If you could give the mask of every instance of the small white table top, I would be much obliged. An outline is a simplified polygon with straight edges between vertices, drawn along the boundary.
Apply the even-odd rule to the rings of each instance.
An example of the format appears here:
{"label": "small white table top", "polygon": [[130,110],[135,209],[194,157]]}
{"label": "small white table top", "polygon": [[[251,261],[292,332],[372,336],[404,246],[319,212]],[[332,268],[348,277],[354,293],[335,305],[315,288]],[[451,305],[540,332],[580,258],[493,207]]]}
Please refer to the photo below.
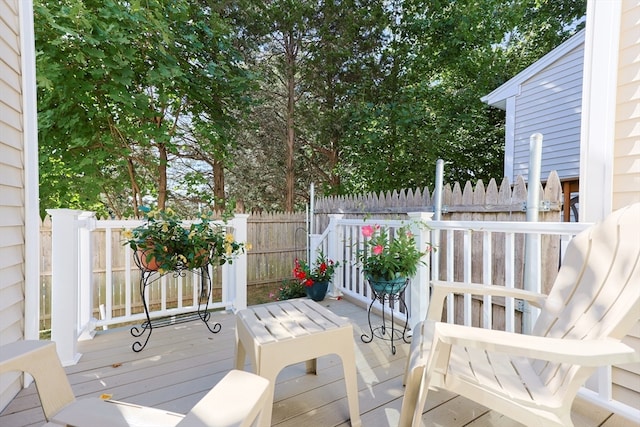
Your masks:
{"label": "small white table top", "polygon": [[244,324],[251,332],[255,339],[261,346],[273,342],[279,342],[314,334],[351,326],[348,320],[338,316],[321,305],[309,299],[294,299],[252,307],[238,311],[237,316],[243,320]]}

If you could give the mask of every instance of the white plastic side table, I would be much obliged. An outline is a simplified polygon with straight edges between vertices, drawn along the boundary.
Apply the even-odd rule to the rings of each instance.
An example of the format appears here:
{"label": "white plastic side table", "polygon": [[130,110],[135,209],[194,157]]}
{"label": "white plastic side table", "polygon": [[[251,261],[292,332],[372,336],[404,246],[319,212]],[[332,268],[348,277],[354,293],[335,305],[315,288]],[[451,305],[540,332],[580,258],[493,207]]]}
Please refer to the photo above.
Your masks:
{"label": "white plastic side table", "polygon": [[[336,353],[342,360],[350,418],[352,427],[361,427],[359,409],[355,357],[355,345],[352,325],[347,319],[340,317],[310,299],[295,299],[247,308],[236,312],[236,369],[243,369],[246,356],[249,356],[255,373],[270,380],[268,399],[273,401],[275,382],[278,374],[286,366],[303,361],[307,361],[307,373],[317,374],[317,357]],[[261,427],[269,427],[271,422],[272,406],[268,406],[262,413],[257,423]]]}

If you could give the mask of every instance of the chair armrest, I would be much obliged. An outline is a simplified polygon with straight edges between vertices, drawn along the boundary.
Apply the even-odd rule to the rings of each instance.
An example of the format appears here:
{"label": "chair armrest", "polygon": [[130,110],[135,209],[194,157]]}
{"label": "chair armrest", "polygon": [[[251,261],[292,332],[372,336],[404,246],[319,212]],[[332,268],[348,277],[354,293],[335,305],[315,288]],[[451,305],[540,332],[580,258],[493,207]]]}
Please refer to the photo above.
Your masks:
{"label": "chair armrest", "polygon": [[611,339],[595,340],[582,340],[541,337],[445,323],[437,323],[435,327],[434,340],[434,347],[442,344],[449,345],[456,345],[474,348],[560,363],[594,367],[612,364],[622,364],[640,361],[640,355],[632,348],[619,341]]}
{"label": "chair armrest", "polygon": [[269,386],[269,380],[248,372],[232,370],[202,398],[176,427],[240,427],[251,426],[266,404],[271,406],[272,402],[267,402],[267,390]]}
{"label": "chair armrest", "polygon": [[546,298],[546,295],[515,288],[509,288],[502,286],[458,282],[436,281],[432,281],[433,291],[431,298],[427,318],[431,320],[440,321],[444,306],[445,297],[451,293],[458,294],[488,295],[495,296],[510,297],[525,300],[529,302],[534,306],[541,307]]}

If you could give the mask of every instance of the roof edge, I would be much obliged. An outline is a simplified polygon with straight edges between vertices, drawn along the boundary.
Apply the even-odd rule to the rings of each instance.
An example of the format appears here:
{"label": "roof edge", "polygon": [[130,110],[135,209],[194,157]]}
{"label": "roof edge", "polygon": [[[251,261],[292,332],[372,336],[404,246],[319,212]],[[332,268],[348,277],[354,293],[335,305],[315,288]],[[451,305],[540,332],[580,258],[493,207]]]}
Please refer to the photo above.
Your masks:
{"label": "roof edge", "polygon": [[485,96],[481,97],[481,101],[491,106],[506,110],[506,99],[519,94],[521,84],[554,62],[573,49],[584,43],[585,37],[585,29],[582,29],[567,40],[552,50],[541,58],[500,86]]}

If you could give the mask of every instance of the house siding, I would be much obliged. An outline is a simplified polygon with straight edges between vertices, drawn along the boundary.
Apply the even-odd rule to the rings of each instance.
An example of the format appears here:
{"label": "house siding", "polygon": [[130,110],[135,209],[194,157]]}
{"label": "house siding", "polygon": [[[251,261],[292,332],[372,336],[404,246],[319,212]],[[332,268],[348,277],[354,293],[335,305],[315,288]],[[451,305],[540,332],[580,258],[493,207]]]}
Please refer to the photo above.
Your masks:
{"label": "house siding", "polygon": [[[618,69],[615,133],[613,168],[613,187],[612,208],[615,210],[632,203],[640,202],[640,37],[640,4],[635,0],[624,0],[622,4]],[[613,368],[613,399],[640,409],[640,363]],[[625,342],[640,352],[640,321],[626,338]]]}
{"label": "house siding", "polygon": [[521,84],[520,95],[515,97],[515,125],[514,129],[515,141],[513,151],[513,168],[510,179],[515,179],[519,174],[528,180],[530,136],[535,133],[543,133],[541,176],[544,180],[552,170],[556,170],[561,180],[579,178],[582,83],[582,64],[585,46],[581,44]]}
{"label": "house siding", "polygon": [[[25,241],[24,233],[25,227],[25,172],[23,126],[20,26],[19,5],[18,0],[6,0],[0,3],[0,344],[16,341],[24,337]],[[20,377],[16,372],[1,376],[0,385],[0,409],[4,408],[21,387]]]}

